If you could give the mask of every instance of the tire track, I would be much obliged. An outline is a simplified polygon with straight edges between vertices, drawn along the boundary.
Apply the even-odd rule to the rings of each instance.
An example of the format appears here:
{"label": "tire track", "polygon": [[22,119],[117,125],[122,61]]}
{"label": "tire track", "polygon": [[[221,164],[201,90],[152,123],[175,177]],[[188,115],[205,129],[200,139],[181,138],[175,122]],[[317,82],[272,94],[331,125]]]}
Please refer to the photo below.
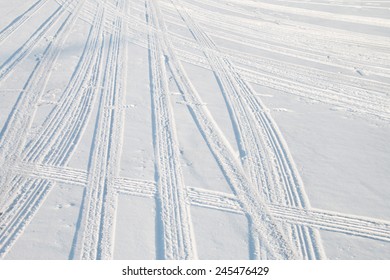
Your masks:
{"label": "tire track", "polygon": [[[190,4],[191,9],[196,15],[196,19],[209,28],[213,27],[212,32],[213,36],[254,48],[309,61],[332,67],[343,68],[347,73],[356,68],[356,73],[373,74],[381,76],[390,76],[390,72],[387,71],[389,59],[385,59],[387,50],[376,53],[364,46],[366,42],[385,42],[384,39],[374,37],[369,41],[362,41],[362,37],[352,37],[346,33],[328,32],[329,28],[320,30],[322,35],[326,30],[326,43],[324,38],[317,38],[318,31],[309,29],[304,32],[296,29],[292,30],[289,26],[276,27],[266,23],[266,27],[260,26],[261,33],[257,28],[241,24],[238,18],[202,10],[195,6]],[[222,48],[218,51],[237,65],[236,71],[249,82],[252,82],[304,98],[340,107],[346,110],[368,117],[373,117],[385,120],[390,119],[390,104],[387,97],[389,89],[388,85],[356,75],[326,72],[313,67],[302,67],[302,65],[288,63],[263,57],[252,56],[249,62],[246,54]],[[201,57],[191,54],[183,49],[191,48],[200,49],[197,45],[177,34],[169,33],[178,48],[178,54],[184,61],[207,68],[207,64],[203,63]],[[284,46],[286,38],[297,32],[301,32],[306,42],[296,48]],[[146,26],[137,19],[126,17],[136,29],[134,33],[140,34],[148,32]],[[161,1],[165,10],[171,13],[175,10],[173,6]],[[345,49],[352,44],[360,47],[357,49],[348,47],[348,52],[340,52],[339,49]],[[186,26],[176,20],[172,20],[170,16],[169,22],[181,26]],[[334,79],[343,81],[334,85]],[[318,49],[323,45],[327,46],[325,50]],[[335,53],[328,48],[334,45]],[[285,32],[283,36],[275,36],[281,32]],[[139,35],[135,35],[137,40],[141,39]],[[240,34],[246,34],[245,39]],[[313,45],[313,40],[319,42]],[[362,56],[361,52],[368,53]],[[233,31],[240,35],[234,35]],[[224,32],[219,31],[222,27]],[[140,44],[145,45],[146,41]],[[282,37],[284,41],[280,41]]]}
{"label": "tire track", "polygon": [[58,182],[65,183],[71,185],[75,185],[86,186],[87,183],[88,173],[82,170],[74,169],[61,166],[55,166],[44,164],[23,162],[17,166],[13,169],[12,168],[12,173],[27,178],[31,177],[36,179],[40,179],[52,181],[53,183]]}
{"label": "tire track", "polygon": [[[303,8],[289,7],[261,2],[256,2],[248,1],[244,4],[251,8],[259,8],[275,12],[279,12],[283,13],[300,15],[305,16],[328,20],[340,21],[345,22],[359,24],[363,24],[373,26],[390,28],[390,21],[387,19],[359,16],[343,14],[334,13],[321,11],[315,11]],[[229,0],[230,3],[237,3],[242,4],[242,1],[234,0]]]}
{"label": "tire track", "polygon": [[18,237],[29,223],[47,196],[52,187],[51,183],[45,180],[35,179],[26,179],[19,176],[14,178],[16,184],[28,186],[28,188],[22,189],[23,193],[17,195],[8,209],[1,215],[0,224],[0,259],[6,255]]}
{"label": "tire track", "polygon": [[[203,32],[200,28],[191,18],[184,8],[172,0],[181,16],[196,40],[201,46],[214,72],[221,87],[234,126],[238,131],[237,140],[239,144],[243,164],[249,175],[251,181],[258,189],[262,197],[270,203],[276,203],[284,205],[293,205],[299,207],[305,207],[309,205],[306,195],[303,189],[303,185],[289,156],[287,148],[283,147],[279,140],[281,137],[274,128],[274,124],[270,121],[270,117],[263,113],[265,109],[263,105],[258,103],[253,90],[240,78],[230,60],[218,57],[213,50],[219,51],[217,47],[207,34]],[[286,233],[290,236],[302,258],[308,259],[325,258],[319,236],[309,228],[295,226],[290,229],[286,229]],[[261,248],[254,248],[253,256],[263,258]],[[253,236],[253,240],[260,239]],[[262,244],[256,242],[253,244]]]}
{"label": "tire track", "polygon": [[[263,20],[257,16],[252,19],[247,19],[248,15],[241,17],[230,14],[236,10],[226,10],[226,6],[215,5],[228,13],[224,14],[218,13],[198,7],[192,3],[186,2],[186,6],[196,17],[196,19],[204,25],[206,29],[211,31],[220,38],[228,39],[232,37],[239,41],[268,50],[279,50],[278,53],[283,54],[290,53],[298,56],[303,59],[314,58],[324,62],[331,62],[341,66],[345,63],[350,66],[356,66],[356,63],[366,66],[369,65],[387,68],[388,73],[388,63],[390,59],[388,52],[388,38],[373,35],[353,33],[325,27],[312,26],[301,22],[297,26],[291,25],[277,25]],[[165,4],[165,7],[172,13],[176,10],[172,5]],[[362,55],[362,52],[368,52],[369,55]],[[175,23],[181,25],[176,20]],[[245,37],[240,35],[245,33]],[[348,50],[347,54],[344,50]]]}
{"label": "tire track", "polygon": [[8,76],[21,61],[23,61],[26,56],[32,51],[35,46],[52,27],[58,22],[66,11],[70,4],[77,0],[68,0],[65,5],[61,6],[54,11],[49,17],[32,35],[25,43],[8,58],[8,60],[3,63],[0,67],[0,84]]}
{"label": "tire track", "polygon": [[[108,39],[107,59],[106,57],[104,79],[103,77],[98,121],[95,133],[94,148],[91,160],[91,166],[89,172],[87,194],[87,199],[85,207],[84,218],[85,223],[81,248],[81,259],[112,259],[113,253],[113,244],[114,217],[116,209],[116,204],[114,188],[114,178],[117,176],[120,159],[121,144],[123,125],[123,92],[125,47],[125,41],[126,27],[123,21],[118,16],[113,23],[116,27],[113,33]],[[118,1],[117,8],[120,12],[126,9],[125,1]]]}
{"label": "tire track", "polygon": [[[390,242],[390,222],[376,219],[339,213],[330,211],[311,208],[312,209],[304,209],[273,204],[269,204],[269,209],[276,219],[286,224],[296,225],[295,224],[307,226],[312,228],[330,231],[382,241]],[[199,188],[187,187],[191,205],[237,214],[246,215],[240,203],[234,195]],[[127,182],[122,184],[123,180],[117,182],[116,189],[118,193],[133,196],[139,196],[153,198],[156,192],[156,186],[151,182],[122,178]]]}
{"label": "tire track", "polygon": [[156,184],[155,182],[139,180],[132,179],[126,178],[120,177],[122,178],[114,178],[114,181],[115,189],[119,194],[123,193],[124,194],[138,196],[155,198],[157,189]]}
{"label": "tire track", "polygon": [[280,219],[290,223],[293,223],[318,227],[320,229],[338,232],[383,241],[390,242],[390,224],[379,221],[370,220],[359,217],[352,217],[345,215],[336,214],[331,212],[319,211],[315,209],[310,209],[310,211],[303,209],[286,208],[282,206],[275,206],[271,207],[273,212]]}
{"label": "tire track", "polygon": [[[291,94],[310,100],[317,101],[342,108],[347,111],[355,113],[363,117],[373,117],[385,121],[390,118],[390,104],[386,95],[386,88],[382,92],[370,90],[366,90],[366,86],[361,86],[362,90],[355,90],[354,88],[342,87],[338,89],[323,89],[319,88],[314,84],[306,84],[295,81],[295,77],[291,79],[278,76],[280,74],[276,73],[264,73],[262,68],[259,72],[243,66],[236,67],[237,72],[245,81],[253,83],[286,93]],[[208,64],[207,59],[178,50],[178,57],[184,61],[211,70],[211,68]],[[362,97],[353,95],[358,92],[362,92]],[[237,58],[230,59],[235,62],[240,62]],[[298,68],[297,74],[300,73]],[[374,83],[370,86],[374,87]],[[280,70],[274,69],[278,72]],[[348,97],[349,92],[351,95]],[[323,85],[326,87],[326,83]]]}
{"label": "tire track", "polygon": [[[76,252],[83,259],[112,259],[117,195],[122,194],[149,197],[160,202],[164,233],[167,238],[164,243],[165,259],[196,258],[196,247],[192,231],[189,204],[244,215],[248,218],[254,239],[259,241],[253,257],[272,258],[323,258],[322,249],[317,244],[317,228],[381,241],[390,242],[390,222],[383,221],[311,208],[287,147],[275,123],[248,83],[252,81],[290,90],[308,98],[315,89],[314,80],[318,77],[320,88],[333,78],[325,72],[323,77],[310,74],[310,68],[299,68],[295,75],[288,76],[295,65],[276,61],[268,68],[262,65],[271,62],[256,56],[251,63],[241,52],[217,47],[208,35],[207,27],[203,30],[186,10],[183,18],[197,40],[195,44],[167,31],[159,6],[163,1],[146,0],[147,21],[139,31],[137,26],[128,26],[135,31],[127,32],[127,24],[139,23],[138,19],[130,17],[125,11],[125,0],[118,0],[117,4],[96,2],[99,11],[83,9],[76,11],[82,1],[63,1],[71,15],[61,15],[48,26],[42,37],[62,19],[63,22],[22,92],[26,94],[35,93],[25,105],[22,93],[9,118],[8,128],[12,122],[25,129],[21,138],[13,143],[0,140],[0,190],[7,192],[6,207],[0,215],[0,258],[4,257],[32,219],[57,181],[86,187],[86,195],[83,201],[81,229],[82,243],[75,242]],[[149,47],[150,71],[152,94],[157,183],[118,177],[123,125],[122,102],[124,87],[125,36],[142,33],[148,36],[149,42],[140,38],[139,43]],[[172,74],[192,116],[199,130],[236,195],[214,192],[185,186],[179,163],[178,145],[167,79],[169,70]],[[81,59],[59,103],[50,113],[36,136],[27,134],[34,116],[36,102],[45,88],[48,79],[42,69],[51,69],[73,23],[80,14],[93,18],[91,30]],[[214,71],[224,92],[241,150],[242,163],[234,158],[232,149],[188,78],[180,61],[188,61]],[[366,81],[346,77],[342,85],[320,93],[315,99],[337,102],[337,90],[344,89],[345,106],[356,105],[358,111],[375,115],[379,110],[381,118],[389,118],[389,108],[370,106],[386,100],[387,85],[371,82],[364,89],[372,87],[372,91],[354,91]],[[99,112],[89,170],[85,171],[64,167],[75,149],[89,119],[97,95],[100,95]],[[41,39],[29,46],[24,45],[15,53],[23,60]],[[0,32],[0,45],[2,31],[12,33],[22,24],[14,20],[15,29],[10,24]],[[204,51],[205,58],[188,53],[188,46]],[[32,14],[40,0],[23,13],[25,22]],[[302,87],[296,78],[302,73],[310,77]],[[260,195],[254,187],[261,185],[270,187]],[[179,50],[171,44],[175,39],[181,38]],[[32,49],[22,54],[24,47]],[[24,105],[31,112],[23,112]],[[18,118],[24,114],[30,119]],[[280,183],[288,188],[279,188]],[[87,0],[88,7],[94,6]]]}
{"label": "tire track", "polygon": [[21,26],[29,19],[38,11],[40,10],[40,8],[46,4],[47,0],[39,0],[36,2],[24,12],[7,25],[7,26],[0,31],[0,45],[14,32]]}
{"label": "tire track", "polygon": [[[351,74],[334,73],[320,70],[314,67],[309,67],[263,57],[253,56],[248,60],[245,53],[224,48],[219,48],[218,55],[227,58],[236,64],[236,70],[246,81],[254,83],[311,100],[323,102],[366,117],[372,117],[386,120],[390,118],[390,104],[388,100],[388,94],[389,88],[388,84],[360,76]],[[344,53],[334,54],[327,49],[323,51],[310,49],[302,49],[296,50],[272,43],[267,43],[267,38],[271,36],[267,34],[249,32],[243,28],[238,34],[246,34],[245,38],[239,35],[234,35],[231,31],[237,29],[237,22],[229,23],[226,17],[216,20],[221,15],[215,14],[205,17],[204,14],[210,13],[206,11],[201,14],[196,10],[196,19],[202,20],[202,24],[208,26],[214,21],[212,33],[217,38],[234,42],[253,48],[305,60],[326,66],[341,68],[348,72],[355,68],[356,73],[373,74],[385,77],[390,77],[390,72],[386,71],[387,64],[380,66],[369,66],[375,61],[379,63],[383,58],[384,51],[373,56],[370,49],[363,50],[370,54],[362,56],[360,52],[355,54],[354,49],[346,55]],[[206,68],[210,68],[204,58],[188,51],[188,49],[200,50],[199,46],[180,35],[169,32],[169,35],[177,47],[178,57],[182,60]],[[139,34],[146,34],[146,27],[136,19],[131,18],[132,25],[136,29],[132,31],[141,46],[145,47],[146,43]],[[161,1],[167,11],[171,13],[174,8]],[[312,46],[314,34],[305,35],[311,43],[306,45]],[[229,36],[224,33],[218,32],[219,28],[224,28],[230,32]],[[176,20],[168,21],[176,25],[186,26]],[[352,42],[346,41],[343,46],[337,47],[343,49]],[[337,43],[342,39],[337,36]],[[340,83],[333,83],[336,78]],[[285,34],[290,37],[291,32]],[[357,56],[353,60],[351,55]],[[270,31],[261,29],[266,33]],[[361,45],[360,41],[355,43]]]}
{"label": "tire track", "polygon": [[[232,149],[216,124],[207,108],[195,104],[203,104],[198,94],[188,78],[181,64],[177,59],[169,40],[166,35],[167,31],[160,13],[156,7],[156,17],[160,22],[158,28],[161,32],[161,36],[164,44],[164,51],[168,60],[169,65],[178,87],[188,105],[188,108],[199,130],[233,190],[238,197],[254,229],[263,239],[268,253],[272,258],[281,259],[289,259],[298,257],[295,252],[292,245],[282,232],[279,224],[273,219],[265,202],[258,192],[253,189],[252,185],[246,177],[239,165],[234,159]],[[157,5],[157,1],[150,2]]]}
{"label": "tire track", "polygon": [[94,23],[91,29],[82,55],[74,73],[73,74],[56,107],[50,113],[43,124],[41,130],[37,132],[37,136],[29,142],[27,144],[24,150],[24,161],[31,162],[44,162],[54,165],[64,165],[70,156],[72,151],[77,143],[90,116],[93,104],[97,94],[100,89],[99,84],[101,77],[103,45],[102,39],[103,29],[103,16],[102,9],[97,9]]}
{"label": "tire track", "polygon": [[[390,104],[388,100],[388,85],[348,75],[343,79],[343,83],[334,84],[334,78],[340,79],[340,75],[333,74],[319,70],[314,67],[310,68],[295,64],[288,63],[267,58],[254,56],[248,61],[247,55],[226,49],[216,51],[226,56],[231,61],[243,66],[236,69],[247,80],[279,90],[297,95],[304,98],[317,100],[363,114],[386,120],[390,117]],[[269,36],[260,41],[257,37],[265,35],[256,31],[252,37],[257,39],[250,42],[246,42],[251,34],[248,30],[242,29],[236,39],[232,41],[232,30],[237,29],[237,20],[229,25],[222,37],[217,30],[227,24],[231,18],[225,16],[221,17],[219,14],[203,11],[203,13],[197,12],[196,19],[203,19],[202,23],[208,27],[209,22],[215,21],[215,26],[213,26],[212,35],[222,39],[235,42],[250,47],[284,55],[289,54],[292,58],[307,59],[311,56],[308,50],[298,53],[291,53],[291,47],[278,51],[278,46],[274,44],[265,47],[261,47]],[[372,51],[368,50],[370,55],[362,56],[360,52],[355,55],[359,60],[366,59],[364,63],[351,60],[351,54],[353,50],[348,52],[340,62],[338,57],[334,59],[338,62],[334,63],[329,60],[333,55],[327,48],[325,53],[320,56],[316,54],[310,59],[320,64],[345,68],[348,72],[352,69],[363,69],[381,76],[386,72],[386,68],[371,68],[367,66],[373,62]],[[199,48],[188,42],[188,39],[178,38],[173,34],[169,34],[176,37],[174,42],[179,42],[182,49],[192,47]],[[385,53],[381,52],[376,56],[381,61]],[[198,64],[199,56],[192,58],[192,62]],[[312,46],[314,34],[307,45]],[[337,48],[346,49],[347,43]],[[365,73],[360,70],[355,70],[359,73]],[[245,38],[240,34],[246,34]],[[178,24],[176,19],[173,23]],[[389,68],[388,63],[384,66]],[[205,17],[207,13],[211,14]]]}
{"label": "tire track", "polygon": [[74,13],[68,16],[57,32],[55,38],[46,49],[40,62],[34,70],[20,95],[18,100],[9,116],[7,121],[2,131],[2,136],[0,140],[0,166],[2,166],[0,173],[0,186],[3,186],[0,190],[0,209],[4,208],[5,201],[11,201],[7,194],[11,186],[8,182],[13,175],[7,171],[11,168],[19,163],[23,148],[26,143],[27,133],[35,115],[36,107],[46,86],[46,84],[50,76],[50,72],[54,65],[64,43],[68,36],[80,10],[83,1],[81,1],[77,9],[73,11]]}
{"label": "tire track", "polygon": [[[161,217],[163,240],[163,255],[164,259],[178,260],[197,258],[196,253],[195,241],[193,236],[189,205],[187,203],[187,195],[180,164],[178,143],[173,113],[169,98],[169,93],[166,63],[166,57],[161,47],[162,43],[153,32],[149,34],[149,55],[151,76],[153,121],[154,147],[155,149],[157,185],[158,186],[157,197]],[[154,1],[145,1],[146,15],[146,19],[150,26],[158,27],[158,23],[154,9]]]}
{"label": "tire track", "polygon": [[[390,222],[362,217],[338,213],[330,211],[315,209],[304,209],[288,206],[270,204],[269,207],[272,214],[280,221],[287,224],[297,224],[319,229],[347,234],[382,241],[390,242]],[[191,204],[201,207],[203,207],[240,214],[244,214],[243,210],[236,198],[229,194],[209,191],[204,189],[194,188],[189,188],[189,195],[191,200]]]}
{"label": "tire track", "polygon": [[[310,210],[278,205],[270,203],[269,208],[275,218],[285,223],[292,224],[299,224],[319,229],[367,238],[381,241],[390,242],[390,222],[371,218],[353,215],[349,215],[330,211],[311,208]],[[75,185],[86,185],[88,175],[85,171],[69,168],[25,163],[21,169],[15,170],[29,180],[40,179],[50,180],[54,185],[57,181]],[[201,188],[187,187],[187,191],[191,205],[238,214],[245,215],[244,211],[236,197],[233,195],[221,192],[207,190]],[[114,186],[116,193],[126,195],[154,198],[157,192],[156,182],[120,177],[114,179]]]}
{"label": "tire track", "polygon": [[[277,76],[281,80],[307,85],[310,91],[310,86],[314,86],[321,91],[321,95],[332,95],[342,99],[342,101],[347,102],[347,98],[361,102],[361,107],[363,102],[369,103],[372,105],[387,101],[386,97],[389,90],[389,85],[385,83],[360,77],[358,78],[354,76],[350,75],[337,74],[309,67],[254,55],[249,60],[246,53],[238,51],[233,51],[226,48],[222,48],[217,50],[213,49],[207,50],[221,56],[225,57],[239,65],[238,71],[240,68],[247,72],[272,77]],[[175,35],[174,36],[176,44],[183,48],[197,50],[202,49],[194,43],[189,42],[187,38]],[[195,55],[186,50],[181,52],[188,54],[182,56],[193,56],[192,60],[199,60],[199,55]],[[338,84],[332,84],[331,81],[337,79],[342,83]],[[245,46],[256,48],[258,46],[250,44]],[[312,89],[309,94],[315,94]],[[345,69],[353,68],[352,65]]]}
{"label": "tire track", "polygon": [[[51,186],[50,182],[43,179],[35,181],[30,181],[20,177],[20,176],[13,177],[14,175],[8,172],[8,180],[10,183],[6,185],[12,186],[8,189],[6,202],[4,203],[8,204],[4,212],[5,214],[1,216],[1,220],[5,225],[6,231],[2,232],[6,235],[7,243],[0,244],[0,252],[3,252],[2,257],[14,243],[32,218],[41,205],[50,190]],[[81,1],[70,18],[71,18],[70,22],[74,22],[78,15],[79,10],[80,10],[84,1]],[[45,160],[46,156],[50,155],[50,150],[49,152],[41,150],[44,156],[40,163],[48,164]],[[56,155],[58,159],[65,158],[69,155],[66,153]],[[17,161],[15,161],[13,165],[9,165],[8,167],[17,166]],[[30,209],[28,213],[23,213],[26,209]],[[14,223],[14,217],[19,217]],[[17,153],[15,157],[21,157]],[[22,147],[23,142],[19,143]],[[32,118],[34,116],[27,116]],[[70,29],[71,24],[68,28]]]}

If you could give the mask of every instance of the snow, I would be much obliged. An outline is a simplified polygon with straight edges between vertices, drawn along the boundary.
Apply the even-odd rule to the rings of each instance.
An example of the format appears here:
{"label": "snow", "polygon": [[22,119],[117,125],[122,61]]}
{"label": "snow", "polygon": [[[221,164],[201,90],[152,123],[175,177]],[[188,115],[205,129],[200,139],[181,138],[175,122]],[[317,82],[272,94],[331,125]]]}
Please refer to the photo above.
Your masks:
{"label": "snow", "polygon": [[351,1],[235,0],[40,0],[0,1],[0,259],[309,259],[390,259],[390,124],[390,6],[388,2],[356,0]]}

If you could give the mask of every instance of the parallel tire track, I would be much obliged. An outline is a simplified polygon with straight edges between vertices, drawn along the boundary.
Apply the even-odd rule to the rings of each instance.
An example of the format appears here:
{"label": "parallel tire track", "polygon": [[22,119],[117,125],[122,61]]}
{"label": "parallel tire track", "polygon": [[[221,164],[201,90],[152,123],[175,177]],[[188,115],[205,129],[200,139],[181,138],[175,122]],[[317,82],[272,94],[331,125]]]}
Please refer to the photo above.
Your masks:
{"label": "parallel tire track", "polygon": [[[6,247],[8,249],[15,241],[37,211],[50,190],[51,183],[43,179],[35,181],[27,180],[22,177],[17,176],[12,179],[13,174],[8,172],[8,180],[10,188],[6,196],[8,205],[3,216],[1,216],[1,220],[7,231],[3,233],[7,238],[7,243],[0,244],[0,250],[6,253]],[[84,1],[80,1],[73,12],[69,17],[69,23],[67,23],[66,27],[67,33],[76,19]],[[47,164],[46,157],[50,155],[50,150],[49,152],[42,150],[43,158],[39,163]],[[52,55],[53,59],[48,61],[54,62],[55,58],[58,54],[59,46],[52,51],[57,55]],[[60,154],[56,154],[57,158],[63,158],[68,156],[68,153],[64,153]],[[34,102],[30,102],[31,109],[33,108]],[[16,160],[13,168],[18,165],[18,161]],[[18,144],[23,146],[23,141]],[[26,209],[31,209],[25,214]],[[15,220],[15,216],[20,218]]]}
{"label": "parallel tire track", "polygon": [[[37,179],[26,179],[19,176],[14,179],[18,181],[17,184],[29,186],[25,189],[23,189],[23,193],[18,195],[10,206],[10,211],[3,213],[0,222],[0,259],[4,257],[9,251],[19,235],[22,233],[37,211],[51,189],[52,185],[49,181]],[[17,212],[13,210],[17,208]]]}
{"label": "parallel tire track", "polygon": [[[81,259],[111,259],[113,255],[113,238],[114,218],[116,206],[114,187],[114,179],[117,175],[117,171],[119,166],[120,156],[123,120],[123,88],[122,84],[124,79],[123,75],[124,67],[125,47],[124,34],[126,34],[126,27],[123,21],[118,16],[113,23],[116,28],[108,40],[109,45],[107,50],[106,69],[103,79],[97,128],[95,132],[94,149],[92,156],[88,181],[86,206],[84,219],[85,223],[81,251]],[[125,1],[118,1],[117,10],[124,11],[126,7]]]}
{"label": "parallel tire track", "polygon": [[94,23],[90,31],[83,53],[75,70],[56,107],[50,112],[42,126],[42,128],[37,132],[37,136],[28,143],[23,151],[24,161],[31,162],[40,162],[44,161],[49,164],[58,165],[63,165],[70,156],[70,151],[73,150],[88,119],[92,110],[92,106],[97,94],[100,89],[98,84],[101,76],[103,44],[102,40],[103,28],[103,14],[101,9],[97,9]]}
{"label": "parallel tire track", "polygon": [[[149,37],[149,50],[150,68],[152,80],[152,101],[155,155],[158,180],[158,204],[159,202],[163,234],[164,250],[163,254],[165,259],[192,259],[196,258],[196,253],[192,231],[189,206],[187,203],[187,195],[182,172],[180,166],[178,142],[175,132],[175,126],[173,114],[169,98],[169,92],[166,65],[166,58],[161,47],[161,42],[152,32]],[[157,26],[156,16],[153,10],[153,1],[146,2],[147,16],[147,20],[150,26]]]}
{"label": "parallel tire track", "polygon": [[4,207],[5,201],[11,201],[7,194],[12,185],[8,182],[13,175],[8,172],[9,168],[18,164],[24,147],[26,143],[28,130],[35,115],[36,107],[50,77],[50,72],[54,65],[61,51],[61,47],[64,43],[70,33],[72,27],[77,17],[84,0],[82,0],[72,14],[68,16],[57,32],[52,43],[47,47],[43,55],[41,62],[37,65],[26,84],[18,100],[8,118],[7,122],[4,127],[2,136],[0,140],[0,164],[2,167],[0,173],[0,186],[2,186],[0,193],[0,209]]}

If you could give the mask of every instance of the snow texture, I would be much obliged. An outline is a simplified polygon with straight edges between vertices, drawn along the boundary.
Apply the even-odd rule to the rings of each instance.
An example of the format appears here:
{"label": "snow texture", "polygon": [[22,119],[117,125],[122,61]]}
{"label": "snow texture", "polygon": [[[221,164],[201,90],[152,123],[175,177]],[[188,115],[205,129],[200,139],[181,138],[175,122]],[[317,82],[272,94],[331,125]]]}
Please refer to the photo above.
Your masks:
{"label": "snow texture", "polygon": [[390,259],[390,98],[390,3],[385,1],[342,0],[34,0],[0,1],[0,259],[172,259]]}

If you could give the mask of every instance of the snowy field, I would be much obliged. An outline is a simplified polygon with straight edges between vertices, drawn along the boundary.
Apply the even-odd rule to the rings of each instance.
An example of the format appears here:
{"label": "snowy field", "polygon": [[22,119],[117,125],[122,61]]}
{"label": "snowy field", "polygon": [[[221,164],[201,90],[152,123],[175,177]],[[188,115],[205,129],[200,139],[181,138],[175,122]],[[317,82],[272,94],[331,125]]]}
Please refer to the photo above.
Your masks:
{"label": "snowy field", "polygon": [[0,259],[390,259],[390,1],[380,0],[38,0],[0,0]]}

